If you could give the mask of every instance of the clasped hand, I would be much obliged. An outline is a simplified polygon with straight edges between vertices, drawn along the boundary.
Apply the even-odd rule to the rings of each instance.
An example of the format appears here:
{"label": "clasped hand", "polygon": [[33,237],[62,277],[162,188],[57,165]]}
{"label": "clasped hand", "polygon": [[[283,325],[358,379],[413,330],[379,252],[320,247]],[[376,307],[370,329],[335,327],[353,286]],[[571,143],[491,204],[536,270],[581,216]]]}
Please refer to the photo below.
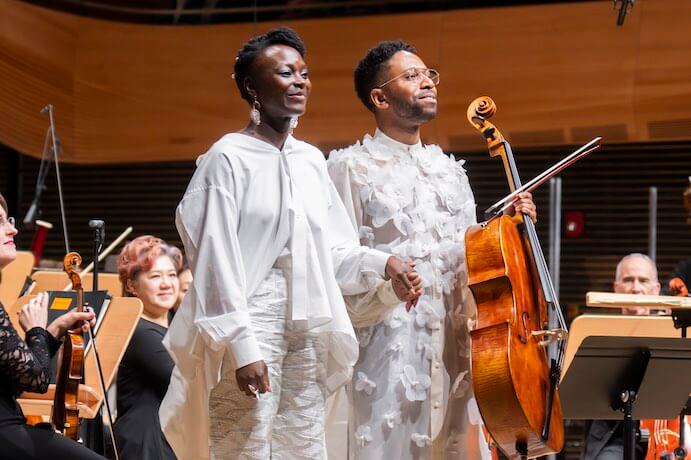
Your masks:
{"label": "clasped hand", "polygon": [[[406,302],[406,307],[408,310],[415,305],[422,292],[423,285],[422,279],[418,273],[414,271],[415,264],[412,262],[403,262],[392,255],[387,261],[385,270],[387,277],[391,280],[394,291],[399,299]],[[271,392],[268,369],[265,361],[261,360],[242,366],[236,370],[236,380],[239,388],[248,396],[256,397],[260,394]]]}
{"label": "clasped hand", "polygon": [[406,302],[406,309],[409,311],[411,307],[415,306],[422,293],[423,286],[422,279],[418,273],[414,271],[415,264],[411,261],[403,262],[394,256],[390,256],[387,262],[386,269],[386,274],[391,281],[395,293],[399,300]]}

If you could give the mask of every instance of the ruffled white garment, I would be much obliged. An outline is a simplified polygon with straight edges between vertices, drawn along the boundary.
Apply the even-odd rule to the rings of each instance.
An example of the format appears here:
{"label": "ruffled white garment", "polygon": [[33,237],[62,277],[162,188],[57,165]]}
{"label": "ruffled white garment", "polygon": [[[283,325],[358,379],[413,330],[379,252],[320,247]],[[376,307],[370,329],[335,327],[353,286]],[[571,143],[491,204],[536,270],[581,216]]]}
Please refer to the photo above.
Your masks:
{"label": "ruffled white garment", "polygon": [[[468,416],[468,405],[474,405],[469,377],[469,322],[475,317],[475,308],[467,284],[464,238],[466,228],[476,223],[475,203],[462,162],[446,155],[437,145],[406,145],[391,139],[379,130],[348,148],[331,152],[328,162],[329,172],[349,214],[353,226],[358,230],[362,243],[416,263],[416,269],[423,279],[424,293],[414,310],[406,313],[404,305],[386,294],[389,285],[379,286],[378,303],[372,302],[363,309],[362,296],[346,296],[346,303],[360,343],[360,357],[355,366],[355,377],[350,392],[352,404],[350,421],[351,425],[350,456],[356,459],[428,459],[432,457],[432,444],[437,442],[450,457],[463,459],[464,437],[468,435],[472,422]],[[454,299],[463,299],[456,305]]]}

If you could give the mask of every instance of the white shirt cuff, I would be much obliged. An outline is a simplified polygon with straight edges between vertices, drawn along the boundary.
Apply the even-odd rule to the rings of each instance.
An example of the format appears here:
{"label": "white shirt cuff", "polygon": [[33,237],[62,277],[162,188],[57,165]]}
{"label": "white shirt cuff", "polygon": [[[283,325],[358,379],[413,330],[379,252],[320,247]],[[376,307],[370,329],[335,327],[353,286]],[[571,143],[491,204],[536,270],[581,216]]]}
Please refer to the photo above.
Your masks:
{"label": "white shirt cuff", "polygon": [[207,345],[213,350],[221,350],[227,346],[232,354],[236,369],[257,361],[262,359],[260,348],[251,328],[249,315],[243,311],[235,311],[218,316],[202,318],[195,321],[195,323],[200,329]]}
{"label": "white shirt cuff", "polygon": [[254,335],[250,335],[239,341],[234,341],[229,344],[229,347],[234,359],[236,370],[247,365],[264,359],[262,355],[258,344]]}
{"label": "white shirt cuff", "polygon": [[388,259],[393,255],[377,250],[373,249],[369,249],[365,255],[363,259],[363,265],[362,269],[369,271],[373,271],[377,273],[383,278],[387,277],[385,272]]}

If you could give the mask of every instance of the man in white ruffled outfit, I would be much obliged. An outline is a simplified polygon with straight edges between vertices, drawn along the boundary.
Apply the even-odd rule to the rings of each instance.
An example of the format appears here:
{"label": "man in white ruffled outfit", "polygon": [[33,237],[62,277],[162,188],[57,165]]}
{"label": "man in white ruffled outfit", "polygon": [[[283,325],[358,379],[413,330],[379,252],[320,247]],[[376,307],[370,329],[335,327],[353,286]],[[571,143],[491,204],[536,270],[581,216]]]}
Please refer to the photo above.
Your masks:
{"label": "man in white ruffled outfit", "polygon": [[[473,396],[470,375],[470,353],[469,332],[475,318],[475,306],[467,286],[464,239],[465,230],[476,222],[475,202],[463,165],[447,155],[436,145],[423,145],[420,140],[420,126],[436,116],[439,74],[425,65],[411,46],[403,42],[383,42],[368,52],[355,70],[355,85],[358,96],[375,117],[377,128],[374,136],[366,135],[363,141],[345,149],[331,152],[328,163],[330,174],[363,243],[405,259],[412,259],[424,282],[424,294],[411,312],[393,294],[390,283],[383,284],[369,300],[356,295],[346,299],[360,345],[360,353],[349,389],[350,402],[348,452],[351,459],[465,459],[488,458],[489,452],[481,430],[481,418]],[[527,193],[514,206],[535,219],[535,206]]]}

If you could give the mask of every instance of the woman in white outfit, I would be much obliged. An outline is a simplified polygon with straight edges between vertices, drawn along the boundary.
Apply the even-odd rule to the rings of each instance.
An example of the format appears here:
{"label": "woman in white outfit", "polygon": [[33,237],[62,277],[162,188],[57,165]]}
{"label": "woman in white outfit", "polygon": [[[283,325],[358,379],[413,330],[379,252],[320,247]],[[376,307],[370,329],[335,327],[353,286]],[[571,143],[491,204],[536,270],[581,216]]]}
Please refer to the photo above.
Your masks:
{"label": "woman in white outfit", "polygon": [[284,27],[250,39],[236,57],[234,76],[242,97],[251,105],[250,121],[243,130],[223,136],[198,160],[196,171],[177,210],[176,222],[193,274],[193,282],[164,340],[176,364],[160,413],[163,431],[179,459],[275,458],[325,458],[324,435],[324,404],[328,395],[347,381],[359,350],[341,295],[373,291],[389,276],[400,299],[411,302],[421,293],[421,280],[411,267],[384,253],[359,245],[358,238],[328,174],[323,154],[316,148],[291,136],[297,118],[304,113],[311,86],[304,58],[304,46],[295,32]]}

